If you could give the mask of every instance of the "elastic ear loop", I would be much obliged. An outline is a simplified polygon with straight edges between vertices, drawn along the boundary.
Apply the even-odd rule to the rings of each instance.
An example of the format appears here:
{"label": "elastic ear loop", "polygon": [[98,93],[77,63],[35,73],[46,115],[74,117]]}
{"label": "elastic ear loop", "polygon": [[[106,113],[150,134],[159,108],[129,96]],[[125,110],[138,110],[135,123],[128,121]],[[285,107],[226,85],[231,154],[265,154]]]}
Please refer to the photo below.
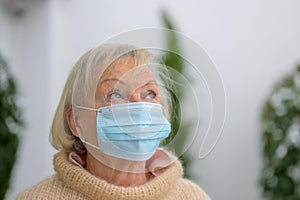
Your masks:
{"label": "elastic ear loop", "polygon": [[[101,151],[101,149],[97,146],[93,144],[92,144],[87,141],[86,140],[81,133],[81,132],[80,130],[78,134],[80,139],[84,144],[85,144],[90,146]],[[94,108],[87,107],[74,104],[73,105],[73,106],[79,109],[87,110],[91,111],[95,111],[98,112],[98,109]]]}

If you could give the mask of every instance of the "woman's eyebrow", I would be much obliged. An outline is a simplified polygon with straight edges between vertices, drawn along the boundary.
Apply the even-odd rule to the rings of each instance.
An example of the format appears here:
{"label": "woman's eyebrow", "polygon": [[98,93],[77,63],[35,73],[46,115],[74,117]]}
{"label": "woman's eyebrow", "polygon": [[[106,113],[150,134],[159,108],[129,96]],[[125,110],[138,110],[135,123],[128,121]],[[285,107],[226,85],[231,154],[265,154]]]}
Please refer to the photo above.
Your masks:
{"label": "woman's eyebrow", "polygon": [[150,84],[156,84],[157,86],[157,82],[154,80],[149,80],[148,82],[143,85],[142,86],[142,87],[146,86]]}
{"label": "woman's eyebrow", "polygon": [[[128,84],[123,80],[115,78],[107,78],[109,79],[105,79],[100,82],[100,86],[101,85],[106,82],[113,81],[119,83],[120,83],[125,86]],[[143,87],[142,88],[147,86],[148,85],[153,84],[158,85],[156,81],[154,79],[150,79],[150,80],[146,82],[146,83],[139,86],[139,87]]]}
{"label": "woman's eyebrow", "polygon": [[105,79],[100,82],[100,84],[105,83],[103,82],[114,81],[119,82],[124,85],[126,85],[126,84],[123,80],[115,78],[107,78],[109,79]]}

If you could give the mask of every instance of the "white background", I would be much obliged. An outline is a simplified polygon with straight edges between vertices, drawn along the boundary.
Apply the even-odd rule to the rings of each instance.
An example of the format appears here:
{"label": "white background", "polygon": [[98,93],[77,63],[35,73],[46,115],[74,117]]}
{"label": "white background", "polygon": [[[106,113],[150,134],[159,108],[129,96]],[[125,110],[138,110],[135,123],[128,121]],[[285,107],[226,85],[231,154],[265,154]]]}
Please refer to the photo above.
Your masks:
{"label": "white background", "polygon": [[[11,186],[7,199],[12,199],[15,195],[53,173],[52,156],[55,152],[48,142],[48,138],[52,118],[68,73],[78,57],[90,48],[111,36],[127,30],[143,27],[162,27],[161,9],[166,9],[169,13],[178,30],[192,38],[204,47],[215,63],[221,74],[226,88],[227,102],[227,116],[223,134],[220,141],[210,156],[203,160],[197,160],[197,144],[192,148],[193,160],[191,167],[195,179],[213,199],[236,199],[251,200],[260,198],[259,179],[261,164],[261,149],[260,116],[263,103],[271,91],[272,86],[283,76],[295,69],[300,57],[300,0],[253,0],[249,1],[231,0],[219,1],[213,0],[209,1],[199,0],[189,1],[171,0],[133,1],[69,0],[0,0],[0,51],[6,58],[18,82],[26,126],[21,134],[22,140]],[[23,15],[18,17],[12,14],[18,8],[23,9]],[[11,2],[8,7],[4,2]]]}

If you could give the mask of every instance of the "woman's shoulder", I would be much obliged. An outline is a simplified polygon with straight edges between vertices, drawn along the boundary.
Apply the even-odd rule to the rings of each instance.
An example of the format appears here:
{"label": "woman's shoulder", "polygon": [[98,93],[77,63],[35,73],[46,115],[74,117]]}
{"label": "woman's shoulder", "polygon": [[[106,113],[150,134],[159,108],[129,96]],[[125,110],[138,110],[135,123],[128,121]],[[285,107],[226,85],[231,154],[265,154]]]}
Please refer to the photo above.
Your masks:
{"label": "woman's shoulder", "polygon": [[84,199],[81,194],[78,193],[65,186],[61,180],[59,179],[57,175],[51,175],[53,176],[49,177],[35,185],[27,189],[16,197],[16,200],[32,200],[43,199],[52,200],[64,199],[68,199],[69,197],[73,197],[76,199]]}
{"label": "woman's shoulder", "polygon": [[16,200],[38,199],[51,199],[51,193],[63,187],[62,182],[58,179],[57,175],[53,175],[36,184],[27,189],[21,193],[16,197]]}
{"label": "woman's shoulder", "polygon": [[[193,182],[187,179],[183,178],[182,178],[178,181],[177,186],[177,194],[180,195],[184,195],[183,199],[196,200],[210,200],[210,198],[203,189]],[[181,191],[183,192],[178,192]]]}
{"label": "woman's shoulder", "polygon": [[16,200],[22,199],[37,199],[40,197],[41,197],[46,194],[48,190],[52,190],[53,187],[56,187],[58,182],[59,182],[56,175],[52,175],[52,176],[47,178],[40,182],[32,186],[21,193],[16,197]]}

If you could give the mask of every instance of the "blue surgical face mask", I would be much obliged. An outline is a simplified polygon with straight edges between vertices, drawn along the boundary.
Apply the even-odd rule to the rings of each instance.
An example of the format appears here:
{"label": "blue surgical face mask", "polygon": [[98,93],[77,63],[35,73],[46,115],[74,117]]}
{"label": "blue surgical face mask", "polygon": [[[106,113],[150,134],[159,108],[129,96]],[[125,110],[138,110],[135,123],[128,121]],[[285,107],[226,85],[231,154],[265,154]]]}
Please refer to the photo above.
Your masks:
{"label": "blue surgical face mask", "polygon": [[99,149],[106,154],[119,158],[135,161],[143,161],[149,159],[155,152],[159,145],[161,140],[169,135],[171,131],[171,126],[167,119],[164,117],[161,105],[147,102],[138,102],[134,103],[118,104],[99,108],[97,116],[97,134]]}

